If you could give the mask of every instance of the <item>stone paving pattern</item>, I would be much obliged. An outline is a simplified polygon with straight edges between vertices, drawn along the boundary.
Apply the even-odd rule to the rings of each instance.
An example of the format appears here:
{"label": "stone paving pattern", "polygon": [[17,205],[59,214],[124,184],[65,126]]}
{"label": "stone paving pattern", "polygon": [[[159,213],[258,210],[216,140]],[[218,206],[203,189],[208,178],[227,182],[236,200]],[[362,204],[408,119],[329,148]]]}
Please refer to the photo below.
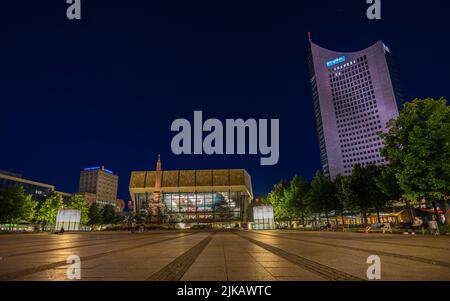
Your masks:
{"label": "stone paving pattern", "polygon": [[381,259],[381,280],[450,280],[450,237],[446,236],[346,233],[336,232],[320,232],[286,231],[219,231],[214,233],[209,231],[154,231],[143,233],[111,232],[89,233],[67,233],[59,235],[45,233],[37,234],[0,234],[0,280],[67,280],[67,256],[76,255],[81,258],[81,280],[95,281],[102,280],[178,280],[195,281],[199,280],[216,281],[264,280],[275,281],[280,280],[311,281],[336,280],[367,280],[366,273],[368,266],[366,262],[368,255],[378,255]]}

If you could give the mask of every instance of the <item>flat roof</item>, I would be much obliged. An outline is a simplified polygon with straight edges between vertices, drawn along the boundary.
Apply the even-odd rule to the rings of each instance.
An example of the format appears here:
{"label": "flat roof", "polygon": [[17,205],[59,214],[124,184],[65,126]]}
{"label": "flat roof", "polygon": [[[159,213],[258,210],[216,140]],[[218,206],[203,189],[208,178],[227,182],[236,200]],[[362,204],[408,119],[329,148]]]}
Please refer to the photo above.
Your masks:
{"label": "flat roof", "polygon": [[[206,170],[167,170],[161,171],[161,188],[163,191],[174,190],[181,188],[193,188],[191,189],[199,188],[206,189],[204,188],[225,187],[245,188],[252,197],[253,195],[251,178],[245,169],[210,169]],[[151,192],[155,189],[156,171],[132,171],[129,186],[130,191],[146,190]]]}
{"label": "flat roof", "polygon": [[47,184],[29,180],[23,178],[17,177],[12,176],[0,173],[0,178],[2,178],[18,182],[34,185],[49,188],[55,191],[55,187],[56,186]]}
{"label": "flat roof", "polygon": [[8,175],[13,177],[22,178],[22,175],[18,173],[8,171],[2,170],[0,170],[0,174]]}

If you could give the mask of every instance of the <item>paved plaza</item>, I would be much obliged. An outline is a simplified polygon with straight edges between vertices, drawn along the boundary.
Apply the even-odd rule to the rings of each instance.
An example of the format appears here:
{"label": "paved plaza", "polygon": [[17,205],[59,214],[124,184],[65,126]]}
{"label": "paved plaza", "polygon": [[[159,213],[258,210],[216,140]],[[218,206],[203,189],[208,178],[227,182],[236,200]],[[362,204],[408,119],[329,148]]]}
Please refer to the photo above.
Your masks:
{"label": "paved plaza", "polygon": [[369,266],[366,259],[371,255],[378,255],[381,260],[381,280],[450,280],[450,237],[446,236],[346,233],[336,232],[259,231],[154,231],[143,233],[109,232],[102,233],[28,234],[0,235],[0,280],[67,280],[68,263],[67,258],[72,255],[79,256],[81,267],[81,280],[95,281],[102,280],[147,280],[151,281],[202,280],[221,281],[232,280],[367,280],[366,272]]}

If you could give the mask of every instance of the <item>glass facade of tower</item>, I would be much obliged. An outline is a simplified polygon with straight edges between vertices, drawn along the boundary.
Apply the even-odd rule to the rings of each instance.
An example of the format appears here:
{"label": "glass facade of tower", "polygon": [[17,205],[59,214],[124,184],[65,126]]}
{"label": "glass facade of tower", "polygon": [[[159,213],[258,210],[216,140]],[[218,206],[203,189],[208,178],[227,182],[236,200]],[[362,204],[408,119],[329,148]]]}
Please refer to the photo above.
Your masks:
{"label": "glass facade of tower", "polygon": [[387,161],[381,156],[380,151],[383,146],[383,141],[379,133],[386,130],[386,122],[398,115],[398,105],[402,100],[397,77],[390,50],[380,41],[370,47],[358,52],[345,53],[330,51],[311,42],[308,49],[308,62],[318,137],[319,141],[322,166],[325,175],[334,178],[339,174],[344,175],[350,175],[354,165],[383,164]]}
{"label": "glass facade of tower", "polygon": [[351,173],[353,165],[357,163],[364,165],[372,163],[384,163],[385,159],[380,156],[380,149],[382,142],[378,134],[382,127],[379,112],[366,55],[364,55],[344,64],[340,66],[329,69],[330,84],[332,89],[333,102],[339,136],[339,143],[342,154],[344,166],[344,174],[346,175]]}

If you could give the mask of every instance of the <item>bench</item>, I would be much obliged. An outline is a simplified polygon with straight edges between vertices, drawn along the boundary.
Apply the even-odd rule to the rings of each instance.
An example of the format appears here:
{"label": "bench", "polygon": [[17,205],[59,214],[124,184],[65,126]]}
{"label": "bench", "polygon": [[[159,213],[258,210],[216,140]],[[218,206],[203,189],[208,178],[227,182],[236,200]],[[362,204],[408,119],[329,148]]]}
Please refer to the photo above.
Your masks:
{"label": "bench", "polygon": [[391,225],[387,222],[388,223],[375,223],[371,225],[366,227],[366,229],[365,233],[369,233],[372,229],[375,229],[380,228],[381,229],[383,234],[385,234],[386,231],[388,231],[392,234],[393,233]]}

